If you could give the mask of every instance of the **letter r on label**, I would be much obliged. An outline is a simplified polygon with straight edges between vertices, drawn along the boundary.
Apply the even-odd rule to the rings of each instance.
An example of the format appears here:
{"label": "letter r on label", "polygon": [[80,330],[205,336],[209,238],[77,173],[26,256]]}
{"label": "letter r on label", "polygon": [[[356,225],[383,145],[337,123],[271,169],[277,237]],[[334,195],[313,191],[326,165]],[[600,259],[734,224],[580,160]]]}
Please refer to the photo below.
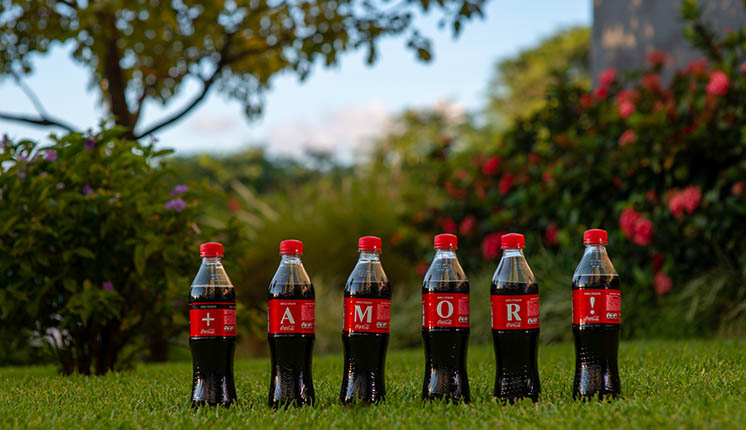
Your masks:
{"label": "letter r on label", "polygon": [[[363,311],[360,305],[355,305],[355,316],[354,321],[363,321],[367,323],[371,323],[372,313],[372,305],[365,306],[365,311]],[[367,316],[367,321],[365,320]]]}
{"label": "letter r on label", "polygon": [[521,321],[521,319],[518,313],[519,313],[520,309],[520,305],[518,304],[506,304],[507,308],[507,320],[512,322],[514,318],[517,321]]}

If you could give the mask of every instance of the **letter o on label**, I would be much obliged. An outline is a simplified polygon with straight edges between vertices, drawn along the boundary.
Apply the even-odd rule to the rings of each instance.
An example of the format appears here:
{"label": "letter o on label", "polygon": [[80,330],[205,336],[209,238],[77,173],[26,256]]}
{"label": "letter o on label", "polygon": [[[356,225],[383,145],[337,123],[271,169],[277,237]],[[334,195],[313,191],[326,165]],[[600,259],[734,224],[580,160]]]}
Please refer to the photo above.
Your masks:
{"label": "letter o on label", "polygon": [[[436,307],[436,311],[439,317],[442,318],[448,318],[453,314],[454,308],[453,304],[449,301],[447,300],[443,300],[438,303]],[[447,314],[444,314],[442,308],[444,304],[446,304],[448,308]]]}

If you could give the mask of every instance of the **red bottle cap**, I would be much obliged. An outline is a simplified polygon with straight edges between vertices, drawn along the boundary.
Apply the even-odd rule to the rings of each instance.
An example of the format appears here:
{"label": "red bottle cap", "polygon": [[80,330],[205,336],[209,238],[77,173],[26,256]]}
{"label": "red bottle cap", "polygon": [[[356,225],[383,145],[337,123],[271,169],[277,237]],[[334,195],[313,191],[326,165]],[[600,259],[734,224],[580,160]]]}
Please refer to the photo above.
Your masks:
{"label": "red bottle cap", "polygon": [[506,248],[512,249],[515,248],[525,248],[525,240],[523,235],[518,233],[509,233],[501,236],[501,248],[505,249]]}
{"label": "red bottle cap", "polygon": [[445,234],[439,234],[434,237],[434,248],[438,249],[442,249],[457,248],[457,237],[456,235],[444,233]]}
{"label": "red bottle cap", "polygon": [[303,254],[303,243],[298,240],[284,240],[280,242],[280,254]]}
{"label": "red bottle cap", "polygon": [[608,243],[608,236],[606,231],[601,229],[589,229],[584,232],[584,244],[604,244],[604,245]]}
{"label": "red bottle cap", "polygon": [[223,257],[223,248],[222,244],[214,242],[207,242],[209,243],[204,243],[200,245],[200,257]]}
{"label": "red bottle cap", "polygon": [[358,246],[358,250],[380,251],[382,248],[382,241],[379,237],[371,236],[364,236],[359,239]]}

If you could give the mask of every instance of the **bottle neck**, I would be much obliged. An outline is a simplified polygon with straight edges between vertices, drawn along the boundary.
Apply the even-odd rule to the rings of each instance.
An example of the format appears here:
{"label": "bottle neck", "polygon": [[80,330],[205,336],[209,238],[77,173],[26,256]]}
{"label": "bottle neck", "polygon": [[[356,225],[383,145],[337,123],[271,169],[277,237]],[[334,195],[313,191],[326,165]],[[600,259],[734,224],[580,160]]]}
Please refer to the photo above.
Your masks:
{"label": "bottle neck", "polygon": [[221,257],[203,257],[202,262],[202,264],[221,264]]}
{"label": "bottle neck", "polygon": [[295,254],[281,254],[281,263],[279,264],[302,264],[301,257],[302,254],[293,253]]}
{"label": "bottle neck", "polygon": [[368,250],[359,250],[360,255],[359,256],[359,261],[380,261],[380,251]]}
{"label": "bottle neck", "polygon": [[453,259],[457,258],[456,253],[456,248],[436,248],[436,252],[434,258],[435,259]]}
{"label": "bottle neck", "polygon": [[519,257],[524,257],[524,252],[522,248],[504,248],[503,251],[502,258]]}
{"label": "bottle neck", "polygon": [[602,256],[608,256],[605,244],[585,244],[584,256],[589,255],[599,258]]}

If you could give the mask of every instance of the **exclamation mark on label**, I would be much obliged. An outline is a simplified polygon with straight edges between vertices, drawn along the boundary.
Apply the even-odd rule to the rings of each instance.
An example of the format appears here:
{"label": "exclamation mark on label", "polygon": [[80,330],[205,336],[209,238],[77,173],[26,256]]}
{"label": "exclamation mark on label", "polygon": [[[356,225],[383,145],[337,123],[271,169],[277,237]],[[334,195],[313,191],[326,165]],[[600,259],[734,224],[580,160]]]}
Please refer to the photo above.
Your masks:
{"label": "exclamation mark on label", "polygon": [[594,306],[595,302],[595,297],[590,297],[590,301],[591,309],[590,314],[593,315],[595,314]]}

